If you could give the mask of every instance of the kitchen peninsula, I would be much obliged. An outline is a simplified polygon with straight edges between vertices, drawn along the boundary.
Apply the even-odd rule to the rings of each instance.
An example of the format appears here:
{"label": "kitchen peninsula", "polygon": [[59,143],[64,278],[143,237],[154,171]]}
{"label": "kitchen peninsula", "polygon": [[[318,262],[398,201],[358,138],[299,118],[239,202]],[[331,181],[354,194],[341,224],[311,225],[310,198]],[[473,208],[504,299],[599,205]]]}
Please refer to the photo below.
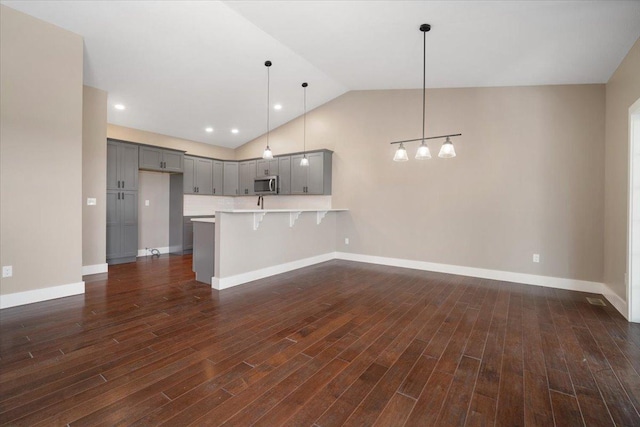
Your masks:
{"label": "kitchen peninsula", "polygon": [[194,269],[196,273],[196,280],[210,284],[215,289],[219,290],[328,260],[333,258],[336,246],[336,216],[345,213],[346,209],[267,209],[263,210],[226,210],[216,211],[215,218],[202,218],[194,219]]}

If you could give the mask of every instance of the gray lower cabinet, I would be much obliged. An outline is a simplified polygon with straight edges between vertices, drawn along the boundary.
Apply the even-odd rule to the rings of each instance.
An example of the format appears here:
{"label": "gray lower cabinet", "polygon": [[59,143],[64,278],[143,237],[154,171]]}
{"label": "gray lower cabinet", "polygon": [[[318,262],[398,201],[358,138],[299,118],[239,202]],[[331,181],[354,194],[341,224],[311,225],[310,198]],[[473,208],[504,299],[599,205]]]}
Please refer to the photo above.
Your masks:
{"label": "gray lower cabinet", "polygon": [[106,214],[107,220],[106,256],[108,264],[117,264],[136,261],[138,247],[138,195],[137,191],[127,191],[107,190]]}
{"label": "gray lower cabinet", "polygon": [[183,252],[188,253],[192,252],[193,248],[193,228],[194,230],[193,222],[190,220],[194,217],[184,217],[183,234]]}
{"label": "gray lower cabinet", "polygon": [[107,140],[107,190],[137,190],[138,186],[138,147],[139,146],[111,140]]}
{"label": "gray lower cabinet", "polygon": [[209,159],[189,156],[184,156],[184,176],[183,178],[184,194],[192,194],[213,195],[213,160]]}
{"label": "gray lower cabinet", "polygon": [[213,160],[213,188],[212,186],[213,195],[223,195],[224,170],[224,162],[215,160]]}
{"label": "gray lower cabinet", "polygon": [[270,160],[262,159],[256,161],[256,177],[271,176],[279,175],[279,158],[275,158]]}
{"label": "gray lower cabinet", "polygon": [[285,195],[291,194],[291,157],[289,156],[277,157],[278,163],[278,168],[279,182],[280,186],[279,193]]}
{"label": "gray lower cabinet", "polygon": [[254,180],[256,177],[256,163],[255,159],[250,161],[239,162],[239,195],[254,195]]}
{"label": "gray lower cabinet", "polygon": [[223,195],[228,196],[235,196],[239,194],[238,189],[238,162],[223,162]]}
{"label": "gray lower cabinet", "polygon": [[309,152],[306,155],[309,161],[309,166],[300,166],[300,161],[304,155],[291,155],[291,194],[331,195],[332,151]]}
{"label": "gray lower cabinet", "polygon": [[183,172],[184,153],[179,151],[162,149],[160,148],[148,146],[139,146],[139,169],[164,172]]}

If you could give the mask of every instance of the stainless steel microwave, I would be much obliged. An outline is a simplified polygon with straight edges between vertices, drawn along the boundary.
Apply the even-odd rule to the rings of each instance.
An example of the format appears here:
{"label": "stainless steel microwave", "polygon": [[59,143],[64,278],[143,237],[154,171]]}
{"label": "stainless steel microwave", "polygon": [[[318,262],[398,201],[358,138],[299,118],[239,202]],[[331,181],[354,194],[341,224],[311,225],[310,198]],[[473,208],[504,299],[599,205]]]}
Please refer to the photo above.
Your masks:
{"label": "stainless steel microwave", "polygon": [[279,194],[279,176],[266,176],[264,177],[258,177],[254,179],[254,190],[255,194],[259,194],[263,195],[268,194]]}

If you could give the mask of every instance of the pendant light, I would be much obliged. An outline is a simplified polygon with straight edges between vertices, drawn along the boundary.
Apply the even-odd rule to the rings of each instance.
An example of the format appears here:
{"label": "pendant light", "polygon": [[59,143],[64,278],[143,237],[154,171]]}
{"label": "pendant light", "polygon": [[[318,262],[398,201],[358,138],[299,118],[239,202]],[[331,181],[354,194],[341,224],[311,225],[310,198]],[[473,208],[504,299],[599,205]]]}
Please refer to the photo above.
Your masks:
{"label": "pendant light", "polygon": [[268,60],[264,64],[267,68],[267,132],[266,134],[267,142],[265,150],[264,150],[262,158],[265,159],[273,159],[273,154],[269,146],[269,136],[270,124],[269,120],[270,108],[270,76],[269,72],[272,62]]}
{"label": "pendant light", "polygon": [[306,88],[308,87],[308,83],[304,82],[302,84],[304,95],[304,104],[303,127],[303,157],[300,162],[300,166],[304,167],[309,166],[309,161],[307,157],[306,159]]}
{"label": "pendant light", "polygon": [[430,24],[423,24],[418,28],[423,34],[423,63],[422,108],[422,138],[407,140],[391,142],[391,144],[400,144],[394,155],[393,160],[399,162],[408,161],[408,155],[403,143],[421,141],[415,156],[417,160],[431,159],[432,157],[426,141],[432,139],[447,138],[439,153],[439,158],[448,158],[455,157],[455,150],[449,137],[460,136],[461,134],[444,135],[432,137],[425,137],[426,113],[426,33],[431,30]]}
{"label": "pendant light", "polygon": [[456,156],[455,150],[453,145],[448,136],[443,144],[438,155],[438,157],[443,158],[452,158]]}

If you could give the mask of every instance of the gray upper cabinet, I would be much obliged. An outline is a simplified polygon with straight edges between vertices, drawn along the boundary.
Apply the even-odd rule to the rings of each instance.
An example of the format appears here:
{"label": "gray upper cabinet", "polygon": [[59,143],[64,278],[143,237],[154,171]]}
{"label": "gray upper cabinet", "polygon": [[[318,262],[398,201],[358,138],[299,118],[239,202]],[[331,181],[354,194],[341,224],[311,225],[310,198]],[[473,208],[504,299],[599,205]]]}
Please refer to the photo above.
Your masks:
{"label": "gray upper cabinet", "polygon": [[199,157],[184,156],[184,175],[183,180],[184,190],[184,194],[192,194],[213,195],[213,160]]}
{"label": "gray upper cabinet", "polygon": [[309,162],[309,166],[300,166],[300,161],[304,155],[291,155],[291,194],[331,195],[332,151],[326,151],[306,153]]}
{"label": "gray upper cabinet", "polygon": [[238,195],[238,180],[239,176],[238,171],[238,162],[223,162],[223,195],[228,196],[233,196]]}
{"label": "gray upper cabinet", "polygon": [[140,146],[139,161],[139,168],[147,170],[166,172],[183,172],[184,153],[178,151],[162,149],[156,147],[144,146]]}
{"label": "gray upper cabinet", "polygon": [[283,157],[278,157],[278,169],[279,181],[280,185],[279,194],[287,195],[291,193],[291,156],[285,156]]}
{"label": "gray upper cabinet", "polygon": [[254,195],[254,180],[256,177],[256,163],[255,159],[250,161],[240,162],[239,165],[239,195]]}
{"label": "gray upper cabinet", "polygon": [[138,186],[138,147],[135,145],[109,140],[107,142],[107,190],[137,190]]}
{"label": "gray upper cabinet", "polygon": [[268,176],[272,176],[279,175],[279,158],[275,158],[270,160],[262,159],[256,161],[256,177]]}
{"label": "gray upper cabinet", "polygon": [[213,174],[212,187],[213,195],[223,195],[224,170],[224,162],[215,160],[213,162]]}

